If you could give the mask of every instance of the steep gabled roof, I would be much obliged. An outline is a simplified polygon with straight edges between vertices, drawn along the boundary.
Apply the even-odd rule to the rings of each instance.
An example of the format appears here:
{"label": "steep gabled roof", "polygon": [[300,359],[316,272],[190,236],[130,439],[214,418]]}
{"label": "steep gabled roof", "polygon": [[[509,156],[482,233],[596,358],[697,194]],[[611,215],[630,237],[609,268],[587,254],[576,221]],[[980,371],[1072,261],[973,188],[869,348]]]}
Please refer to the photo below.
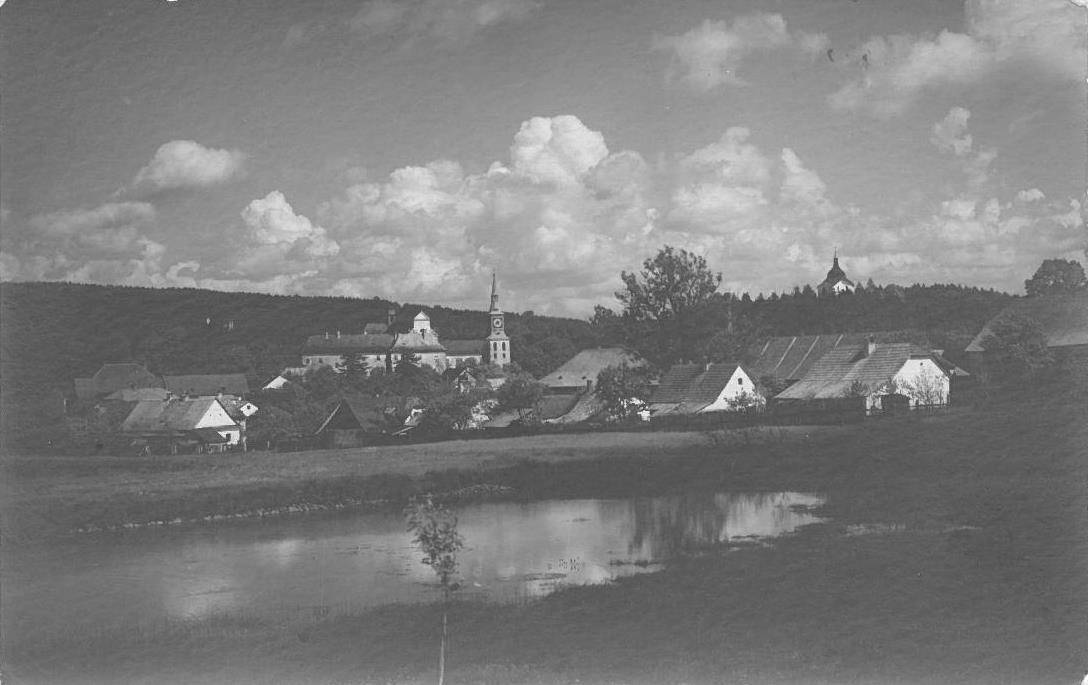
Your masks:
{"label": "steep gabled roof", "polygon": [[[750,348],[746,367],[751,373],[754,380],[767,376],[789,381],[801,379],[824,354],[838,346],[856,346],[866,342],[870,334],[856,332],[803,336],[783,336],[771,338]],[[915,338],[925,338],[921,334],[909,331],[884,331],[871,333],[878,343],[908,342]],[[918,343],[927,343],[919,339]]]}
{"label": "steep gabled roof", "polygon": [[382,407],[376,402],[368,398],[342,398],[329,414],[314,434],[319,434],[327,430],[363,430],[367,432],[383,432],[388,425]]}
{"label": "steep gabled roof", "polygon": [[657,386],[653,391],[651,403],[679,403],[684,401],[684,397],[688,389],[704,370],[703,365],[689,364],[679,364],[671,367],[660,380]]}
{"label": "steep gabled roof", "polygon": [[[213,396],[195,399],[148,400],[138,402],[122,425],[122,432],[149,433],[195,430],[199,422],[218,401]],[[237,425],[228,417],[229,426]]]}
{"label": "steep gabled roof", "polygon": [[967,352],[985,352],[985,341],[992,333],[992,325],[1002,317],[1013,315],[1028,318],[1036,322],[1046,339],[1048,347],[1062,347],[1076,345],[1088,345],[1088,289],[1079,291],[1024,298],[1017,300],[988,322],[966,348]]}
{"label": "steep gabled roof", "polygon": [[748,373],[740,364],[733,362],[725,362],[703,365],[691,364],[675,365],[669,369],[651,396],[651,404],[681,404],[687,407],[693,407],[697,410],[716,401],[738,368]]}
{"label": "steep gabled roof", "polygon": [[583,350],[551,373],[541,378],[539,382],[550,388],[586,387],[587,381],[595,383],[600,372],[606,368],[626,364],[630,366],[642,366],[645,362],[634,353],[621,347],[601,347]]}
{"label": "steep gabled roof", "polygon": [[211,396],[219,394],[244,395],[249,393],[248,382],[245,375],[240,373],[232,374],[208,374],[163,376],[163,381],[167,390],[178,395]]}
{"label": "steep gabled roof", "polygon": [[805,376],[778,395],[775,399],[826,399],[846,396],[856,382],[875,391],[890,381],[909,359],[918,357],[933,358],[929,351],[910,343],[886,343],[876,345],[871,354],[866,354],[866,345],[839,346],[824,354],[811,368]]}

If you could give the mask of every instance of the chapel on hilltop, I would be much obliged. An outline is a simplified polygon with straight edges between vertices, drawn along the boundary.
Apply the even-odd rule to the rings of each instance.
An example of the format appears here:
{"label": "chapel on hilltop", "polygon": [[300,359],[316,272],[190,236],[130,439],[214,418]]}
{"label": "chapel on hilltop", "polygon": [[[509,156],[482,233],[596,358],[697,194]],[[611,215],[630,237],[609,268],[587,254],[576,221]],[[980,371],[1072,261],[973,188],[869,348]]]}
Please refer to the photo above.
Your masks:
{"label": "chapel on hilltop", "polygon": [[818,295],[839,295],[847,292],[851,293],[855,292],[857,285],[847,277],[845,273],[840,266],[836,250],[833,260],[832,266],[827,273],[826,278],[816,288]]}
{"label": "chapel on hilltop", "polygon": [[329,367],[339,371],[348,358],[354,358],[366,363],[370,371],[381,368],[391,370],[407,355],[418,358],[419,363],[440,372],[474,363],[478,365],[489,363],[504,368],[511,363],[511,342],[505,331],[505,315],[498,304],[497,280],[493,272],[489,308],[490,332],[486,339],[452,340],[442,341],[431,325],[429,316],[423,309],[414,316],[412,329],[405,333],[390,333],[397,311],[391,307],[386,323],[366,323],[361,333],[344,334],[340,332],[309,336],[302,350],[302,369],[307,372]]}

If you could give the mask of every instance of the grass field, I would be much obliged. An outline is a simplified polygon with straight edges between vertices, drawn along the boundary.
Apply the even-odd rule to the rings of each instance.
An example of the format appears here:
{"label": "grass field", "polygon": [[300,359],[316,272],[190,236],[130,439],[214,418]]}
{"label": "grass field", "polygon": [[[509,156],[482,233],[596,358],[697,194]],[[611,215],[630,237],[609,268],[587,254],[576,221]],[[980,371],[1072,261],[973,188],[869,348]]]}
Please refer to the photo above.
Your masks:
{"label": "grass field", "polygon": [[[290,453],[261,452],[149,457],[84,456],[80,457],[3,457],[4,532],[10,540],[58,535],[85,527],[113,527],[128,523],[200,519],[207,516],[268,512],[302,506],[321,507],[361,501],[391,500],[397,503],[420,491],[456,489],[491,479],[490,474],[516,465],[561,463],[571,460],[665,458],[701,450],[709,443],[703,433],[617,433],[609,432],[521,437]],[[841,432],[837,427],[793,428],[749,429],[738,434],[746,445],[795,443]]]}
{"label": "grass field", "polygon": [[[447,683],[1078,683],[1088,670],[1088,409],[1084,391],[1039,396],[920,418],[881,419],[842,429],[720,436],[715,441],[699,434],[578,435],[516,440],[484,456],[478,443],[406,447],[374,458],[397,460],[407,484],[450,487],[482,478],[533,497],[601,497],[698,489],[821,490],[828,498],[822,513],[831,520],[768,547],[677,560],[661,572],[628,578],[612,585],[571,589],[522,606],[459,602],[453,605]],[[12,682],[191,683],[434,683],[440,617],[438,606],[392,606],[366,612],[336,611],[326,617],[278,623],[237,616],[83,638],[48,654],[5,655],[5,677]],[[118,483],[138,489],[141,473],[102,461],[81,474],[75,465],[53,477],[17,460],[9,462],[28,509],[69,492],[85,494]],[[213,464],[205,457],[147,473],[173,494],[200,487],[199,473],[219,473],[243,487],[258,475],[244,463]],[[292,459],[309,458],[331,479],[375,477],[382,467],[363,464],[358,452],[275,456],[264,477],[276,480],[293,469]],[[426,475],[428,451],[444,465],[467,470]]]}

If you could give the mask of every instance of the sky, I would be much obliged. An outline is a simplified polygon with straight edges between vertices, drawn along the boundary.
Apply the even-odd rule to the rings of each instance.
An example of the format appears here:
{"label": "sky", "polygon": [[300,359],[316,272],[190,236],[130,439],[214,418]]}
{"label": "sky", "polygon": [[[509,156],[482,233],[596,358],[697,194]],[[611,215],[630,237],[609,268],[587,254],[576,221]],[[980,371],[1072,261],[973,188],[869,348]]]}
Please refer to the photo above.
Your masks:
{"label": "sky", "polygon": [[730,292],[770,293],[821,281],[836,250],[849,278],[880,283],[962,283],[1018,293],[1044,258],[1086,259],[1088,206],[1088,0],[735,0],[723,3],[694,0],[261,0],[7,0],[0,16],[0,280],[53,281],[360,297],[481,309],[487,307],[491,273],[497,272],[504,309],[586,317],[596,304],[615,307],[621,271],[636,271],[665,244],[703,255]]}

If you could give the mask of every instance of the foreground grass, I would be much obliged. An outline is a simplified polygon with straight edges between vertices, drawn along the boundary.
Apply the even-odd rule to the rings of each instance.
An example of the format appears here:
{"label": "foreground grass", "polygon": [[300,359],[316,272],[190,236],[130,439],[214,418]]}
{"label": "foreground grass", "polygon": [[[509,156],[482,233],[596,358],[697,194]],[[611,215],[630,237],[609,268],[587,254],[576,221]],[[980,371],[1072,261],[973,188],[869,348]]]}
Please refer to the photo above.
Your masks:
{"label": "foreground grass", "polygon": [[[745,442],[710,449],[693,441],[659,455],[635,450],[588,460],[518,463],[487,471],[487,478],[542,496],[609,496],[704,488],[823,490],[831,521],[769,547],[678,560],[661,573],[631,577],[610,586],[571,589],[521,607],[458,602],[451,613],[450,683],[717,683],[1076,683],[1085,674],[1088,643],[1088,519],[1088,414],[1082,393],[927,418],[871,422],[839,433]],[[370,611],[278,623],[239,616],[80,639],[35,654],[7,655],[10,682],[255,683],[433,682],[440,624],[435,606],[392,606]],[[436,484],[455,485],[483,472],[475,469],[426,476]]]}

